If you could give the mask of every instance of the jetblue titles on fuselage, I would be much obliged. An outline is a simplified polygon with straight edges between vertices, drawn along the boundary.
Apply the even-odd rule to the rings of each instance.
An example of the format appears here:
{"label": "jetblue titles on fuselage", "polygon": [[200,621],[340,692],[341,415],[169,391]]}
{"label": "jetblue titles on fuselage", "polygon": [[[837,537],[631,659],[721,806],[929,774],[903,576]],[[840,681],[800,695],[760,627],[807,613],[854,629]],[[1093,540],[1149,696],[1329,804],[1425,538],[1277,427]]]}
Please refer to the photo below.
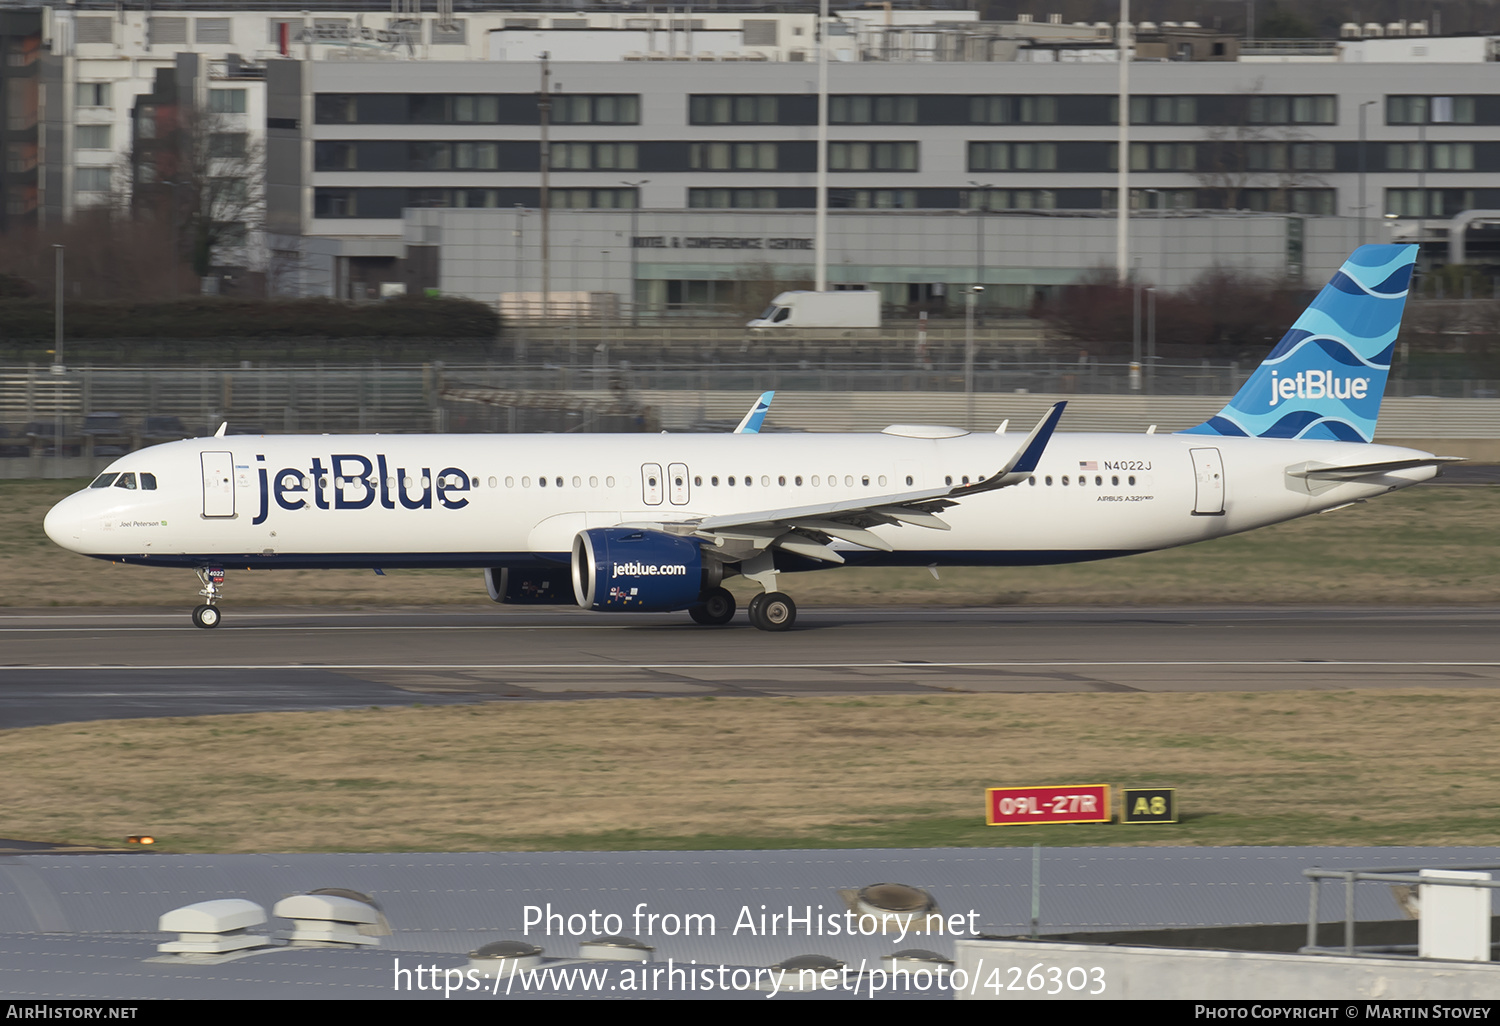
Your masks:
{"label": "jetblue titles on fuselage", "polygon": [[[452,467],[443,468],[435,477],[427,466],[410,473],[404,467],[389,468],[387,455],[331,454],[326,467],[321,456],[312,458],[309,468],[289,467],[272,472],[263,466],[258,468],[259,490],[258,512],[252,523],[263,524],[269,517],[272,499],[281,510],[296,511],[309,508],[309,496],[313,508],[321,510],[355,510],[371,508],[376,502],[385,509],[433,509],[434,491],[439,507],[456,510],[468,506],[468,499],[456,494],[471,490],[471,478],[466,471]],[[256,455],[257,463],[264,464],[265,455]]]}

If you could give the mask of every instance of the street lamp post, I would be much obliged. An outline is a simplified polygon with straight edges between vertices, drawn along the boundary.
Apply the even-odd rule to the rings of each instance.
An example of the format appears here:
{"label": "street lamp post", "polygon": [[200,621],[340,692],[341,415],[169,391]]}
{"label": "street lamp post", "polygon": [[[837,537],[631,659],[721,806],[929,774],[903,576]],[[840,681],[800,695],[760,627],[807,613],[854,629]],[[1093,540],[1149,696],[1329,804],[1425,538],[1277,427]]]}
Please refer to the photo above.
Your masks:
{"label": "street lamp post", "polygon": [[992,186],[972,181],[968,183],[973,189],[978,190],[978,202],[974,204],[976,216],[976,282],[982,284],[986,275],[984,247],[984,225],[985,217],[989,207],[988,196]]}
{"label": "street lamp post", "polygon": [[966,405],[966,427],[973,431],[974,421],[973,405],[974,401],[974,325],[975,305],[979,294],[983,292],[983,286],[975,284],[966,291],[965,389]]}
{"label": "street lamp post", "polygon": [[636,190],[636,194],[632,203],[629,246],[630,258],[630,273],[629,300],[631,307],[631,327],[635,328],[639,326],[637,294],[638,289],[637,276],[637,249],[636,240],[638,229],[638,214],[640,203],[639,187],[649,184],[649,180],[640,180],[633,182],[622,180],[621,184]]}
{"label": "street lamp post", "polygon": [[1362,247],[1366,242],[1366,226],[1368,215],[1366,192],[1366,108],[1379,102],[1371,100],[1362,102],[1359,107],[1358,127],[1359,131],[1358,154],[1358,191],[1359,243]]}
{"label": "street lamp post", "polygon": [[62,376],[65,372],[64,355],[64,298],[65,294],[64,277],[64,245],[54,243],[55,265],[55,296],[54,359],[51,370],[54,376],[53,399],[55,421],[54,458],[60,460],[62,456],[63,422],[60,385]]}

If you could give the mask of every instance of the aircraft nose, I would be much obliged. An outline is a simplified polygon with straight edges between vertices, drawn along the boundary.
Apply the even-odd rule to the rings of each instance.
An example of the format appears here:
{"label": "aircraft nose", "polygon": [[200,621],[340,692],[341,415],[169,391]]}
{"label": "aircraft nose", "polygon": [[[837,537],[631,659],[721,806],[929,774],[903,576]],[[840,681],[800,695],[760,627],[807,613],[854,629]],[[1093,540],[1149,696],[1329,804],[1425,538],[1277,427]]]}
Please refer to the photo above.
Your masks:
{"label": "aircraft nose", "polygon": [[81,528],[82,522],[76,503],[70,497],[61,501],[50,509],[44,519],[44,529],[49,538],[55,543],[64,548],[76,551],[81,541]]}

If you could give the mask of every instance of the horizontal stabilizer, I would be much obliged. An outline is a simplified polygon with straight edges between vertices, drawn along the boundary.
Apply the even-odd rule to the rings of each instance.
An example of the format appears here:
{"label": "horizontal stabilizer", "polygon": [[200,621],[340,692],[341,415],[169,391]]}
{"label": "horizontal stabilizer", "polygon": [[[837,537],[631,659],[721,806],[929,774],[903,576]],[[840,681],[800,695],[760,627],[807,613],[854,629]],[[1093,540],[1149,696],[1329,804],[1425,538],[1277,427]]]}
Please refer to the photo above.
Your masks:
{"label": "horizontal stabilizer", "polygon": [[1287,469],[1290,476],[1317,480],[1352,480],[1410,469],[1439,466],[1452,462],[1463,461],[1463,457],[1434,457],[1337,466],[1323,466],[1310,463]]}

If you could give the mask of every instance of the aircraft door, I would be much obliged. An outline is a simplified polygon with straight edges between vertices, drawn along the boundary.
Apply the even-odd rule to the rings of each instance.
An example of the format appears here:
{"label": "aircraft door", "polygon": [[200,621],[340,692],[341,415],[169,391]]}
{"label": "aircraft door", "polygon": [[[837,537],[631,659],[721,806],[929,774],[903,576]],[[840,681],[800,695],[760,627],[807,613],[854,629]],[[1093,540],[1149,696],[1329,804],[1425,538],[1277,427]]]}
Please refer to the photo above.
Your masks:
{"label": "aircraft door", "polygon": [[202,452],[200,456],[202,471],[203,495],[203,518],[233,518],[235,514],[235,493],[233,479],[233,455],[228,452]]}
{"label": "aircraft door", "polygon": [[668,466],[668,477],[670,500],[673,505],[684,505],[688,503],[690,494],[688,474],[688,469],[684,463],[673,463]]}
{"label": "aircraft door", "polygon": [[662,504],[663,498],[663,477],[661,465],[652,463],[642,465],[643,497],[645,504],[653,506]]}
{"label": "aircraft door", "polygon": [[1193,516],[1224,516],[1224,479],[1222,458],[1218,448],[1195,448],[1190,450],[1195,472],[1196,494]]}

